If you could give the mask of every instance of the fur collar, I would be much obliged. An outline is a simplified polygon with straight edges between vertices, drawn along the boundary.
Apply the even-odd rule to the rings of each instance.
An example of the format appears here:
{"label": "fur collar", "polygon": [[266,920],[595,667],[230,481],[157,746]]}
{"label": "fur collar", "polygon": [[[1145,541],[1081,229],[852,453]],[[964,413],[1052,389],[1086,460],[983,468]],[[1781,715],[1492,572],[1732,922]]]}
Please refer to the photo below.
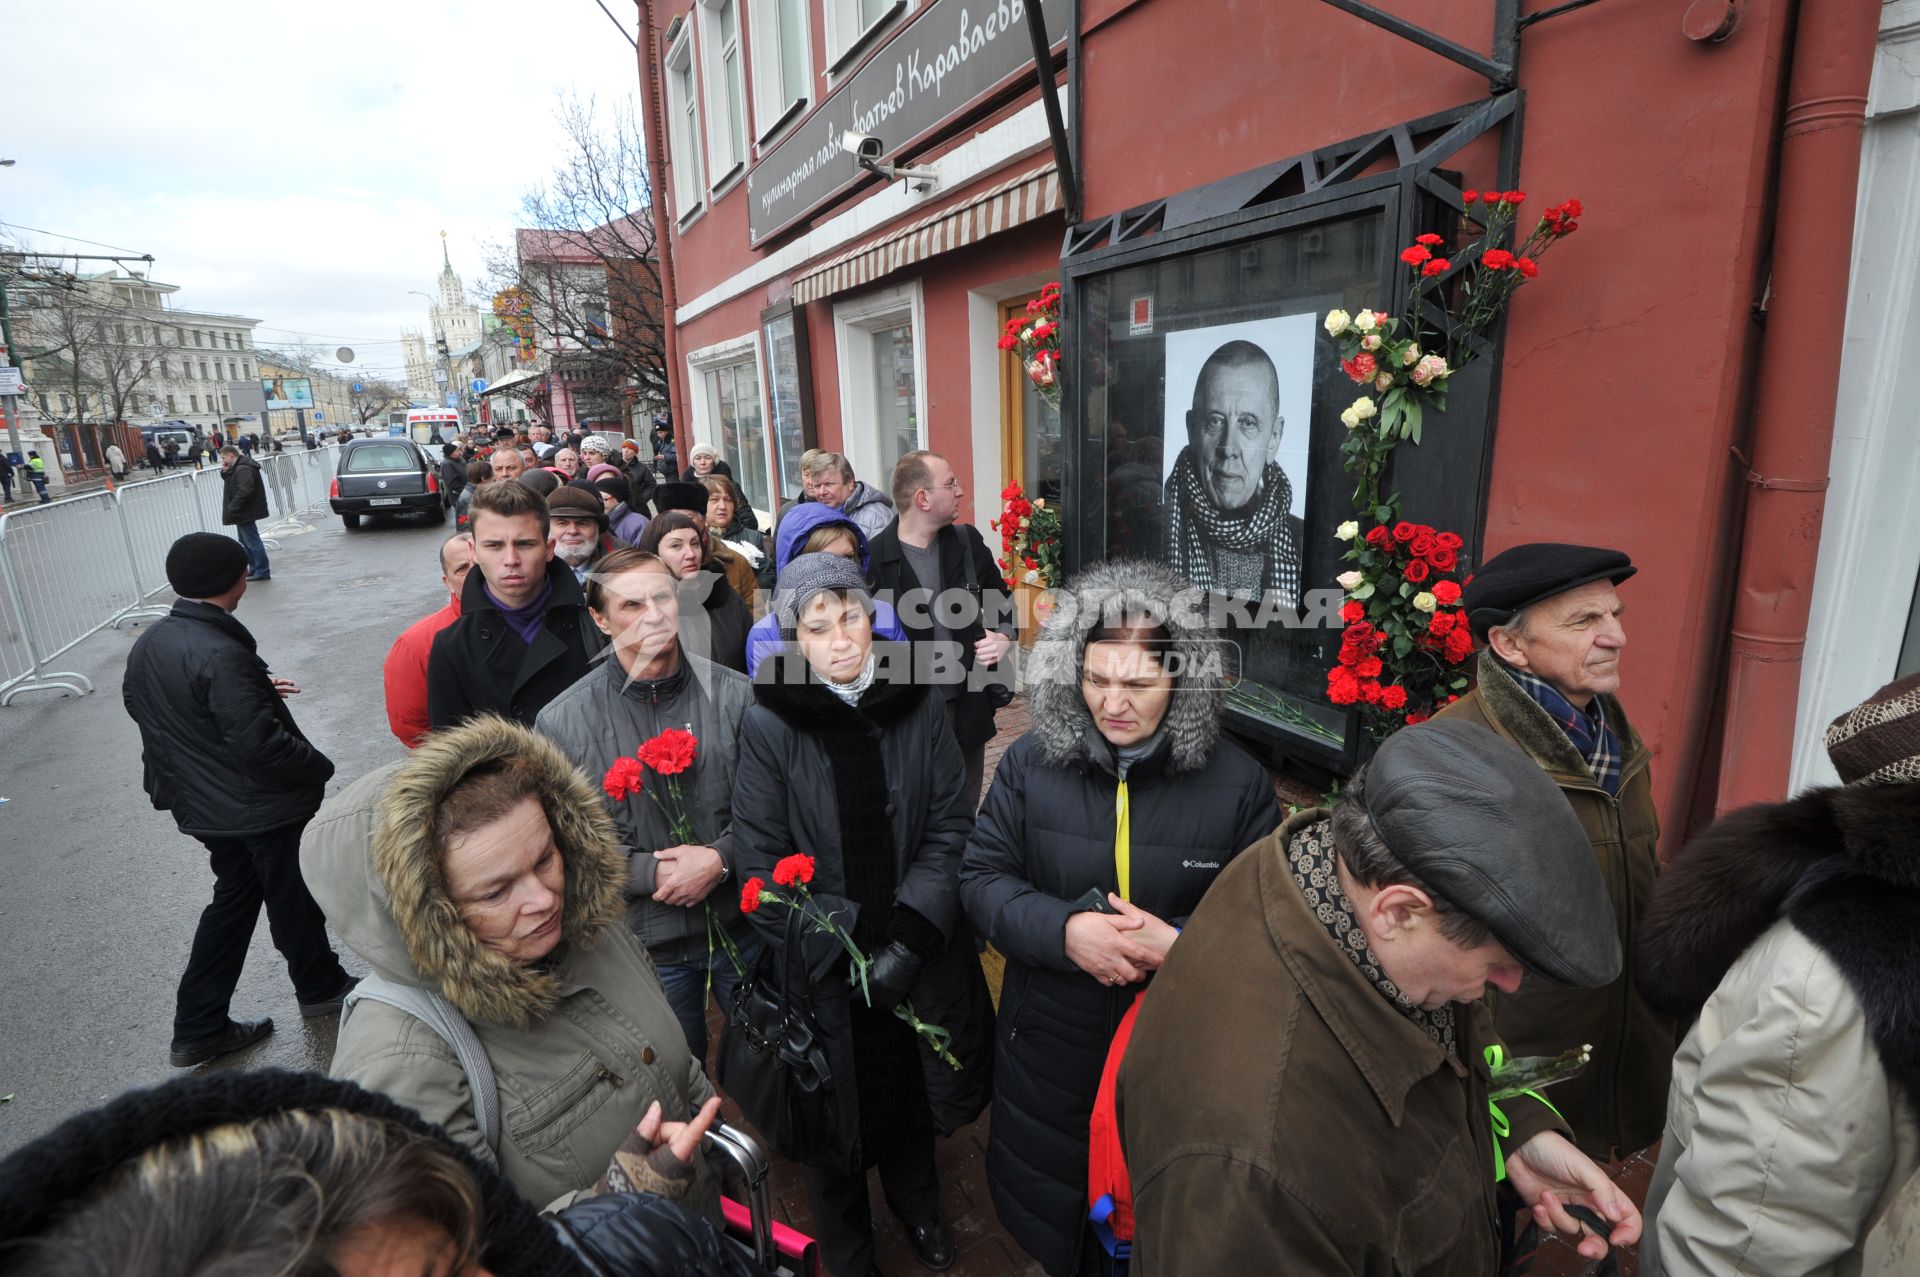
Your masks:
{"label": "fur collar", "polygon": [[1650,1004],[1683,1018],[1695,1015],[1742,953],[1781,916],[1789,920],[1832,959],[1862,1002],[1871,1032],[1889,1074],[1920,1103],[1920,783],[1886,787],[1816,789],[1786,803],[1757,805],[1731,813],[1688,844],[1663,876],[1642,929],[1637,961],[1641,987]]}
{"label": "fur collar", "polygon": [[755,699],[797,731],[807,735],[870,735],[876,727],[883,729],[911,714],[926,693],[927,688],[887,676],[888,668],[911,668],[886,659],[893,654],[882,649],[908,647],[900,643],[875,643],[876,654],[880,659],[880,673],[855,706],[851,706],[823,686],[799,653],[786,649],[764,659],[754,679]]}
{"label": "fur collar", "polygon": [[447,793],[474,769],[513,755],[530,756],[540,777],[540,793],[565,865],[567,887],[562,944],[589,948],[621,915],[627,870],[617,847],[613,825],[598,790],[547,737],[490,714],[453,729],[431,734],[398,769],[379,804],[372,842],[371,865],[385,889],[388,911],[419,974],[470,1019],[523,1027],[555,1008],[564,991],[560,977],[546,966],[519,966],[483,947],[462,922],[448,896],[433,837],[434,812]]}
{"label": "fur collar", "polygon": [[[1560,725],[1523,689],[1488,648],[1482,648],[1476,663],[1476,687],[1486,712],[1550,775],[1591,782],[1591,771]],[[1599,699],[1609,723],[1621,744],[1621,785],[1646,763],[1650,753],[1632,728],[1617,697],[1603,694]]]}
{"label": "fur collar", "polygon": [[1226,697],[1226,671],[1209,671],[1208,661],[1218,656],[1214,633],[1205,626],[1205,608],[1186,605],[1195,588],[1158,563],[1122,560],[1098,564],[1077,574],[1063,592],[1067,595],[1049,618],[1025,663],[1035,735],[1047,762],[1058,767],[1089,760],[1088,734],[1096,731],[1081,691],[1081,674],[1087,638],[1105,615],[1145,611],[1164,618],[1185,674],[1178,680],[1162,725],[1167,773],[1197,772],[1207,764],[1217,743]]}

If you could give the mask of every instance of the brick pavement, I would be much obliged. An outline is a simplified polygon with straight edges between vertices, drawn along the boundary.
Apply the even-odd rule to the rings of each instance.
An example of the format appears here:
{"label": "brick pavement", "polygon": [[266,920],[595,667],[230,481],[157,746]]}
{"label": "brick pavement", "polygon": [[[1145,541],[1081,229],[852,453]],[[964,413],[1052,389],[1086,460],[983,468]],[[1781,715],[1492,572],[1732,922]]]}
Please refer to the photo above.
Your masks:
{"label": "brick pavement", "polygon": [[[950,1272],[959,1277],[1043,1277],[1043,1272],[998,1225],[987,1184],[985,1162],[990,1114],[937,1143],[943,1217],[953,1226],[958,1257]],[[876,1235],[876,1262],[883,1273],[896,1277],[923,1272],[907,1247],[905,1236],[880,1194],[876,1177],[870,1177],[870,1195]],[[775,1214],[783,1223],[811,1235],[811,1216],[799,1167],[777,1161],[771,1177]],[[990,779],[1004,749],[1032,726],[1027,701],[1022,696],[998,714],[999,733],[986,749],[985,773]],[[1558,1238],[1545,1242],[1533,1270],[1535,1277],[1577,1277],[1593,1267]],[[1652,1173],[1652,1150],[1614,1167],[1614,1177],[1638,1203],[1642,1200]],[[1289,781],[1276,779],[1275,788],[1283,802],[1311,803],[1319,796]],[[1632,1253],[1622,1252],[1621,1277],[1635,1277],[1638,1265]],[[729,1100],[724,1109],[726,1121],[745,1125],[739,1110]],[[716,1011],[710,1014],[710,1039],[717,1044],[721,1024]]]}

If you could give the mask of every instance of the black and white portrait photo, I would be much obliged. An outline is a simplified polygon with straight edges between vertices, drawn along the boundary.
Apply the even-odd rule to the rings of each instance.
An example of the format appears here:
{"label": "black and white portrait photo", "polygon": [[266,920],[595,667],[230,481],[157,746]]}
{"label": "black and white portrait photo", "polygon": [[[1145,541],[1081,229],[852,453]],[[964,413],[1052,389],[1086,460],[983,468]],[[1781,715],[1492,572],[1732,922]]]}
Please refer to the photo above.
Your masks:
{"label": "black and white portrait photo", "polygon": [[1298,605],[1316,320],[1311,312],[1180,331],[1167,334],[1165,372],[1167,467],[1164,482],[1167,561],[1175,571],[1204,588],[1242,597],[1271,597],[1290,607]]}

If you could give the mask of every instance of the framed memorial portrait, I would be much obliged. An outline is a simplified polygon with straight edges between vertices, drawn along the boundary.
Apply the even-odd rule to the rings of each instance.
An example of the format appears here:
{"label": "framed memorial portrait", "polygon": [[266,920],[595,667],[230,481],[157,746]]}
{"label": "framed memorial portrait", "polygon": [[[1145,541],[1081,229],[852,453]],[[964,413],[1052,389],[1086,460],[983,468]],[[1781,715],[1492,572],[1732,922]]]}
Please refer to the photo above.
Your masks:
{"label": "framed memorial portrait", "polygon": [[813,413],[813,390],[804,310],[788,301],[761,311],[761,333],[765,348],[772,449],[776,472],[775,483],[783,505],[799,499],[804,486],[798,469],[802,453],[818,444]]}
{"label": "framed memorial portrait", "polygon": [[[1231,658],[1228,724],[1276,761],[1298,760],[1324,776],[1348,773],[1363,750],[1358,715],[1326,700],[1326,676],[1339,650],[1345,543],[1335,529],[1357,515],[1340,447],[1348,435],[1338,416],[1359,395],[1321,321],[1330,309],[1398,311],[1408,288],[1397,250],[1421,231],[1454,226],[1460,206],[1457,175],[1435,161],[1513,116],[1516,104],[1489,101],[1317,151],[1069,230],[1062,268],[1066,348],[1062,371],[1067,567],[1128,556],[1163,562],[1194,587]],[[1484,508],[1499,360],[1482,358],[1453,380],[1443,428],[1430,424],[1421,446],[1400,449],[1387,480],[1425,521],[1458,529],[1476,554]],[[1399,168],[1376,163],[1398,152]]]}

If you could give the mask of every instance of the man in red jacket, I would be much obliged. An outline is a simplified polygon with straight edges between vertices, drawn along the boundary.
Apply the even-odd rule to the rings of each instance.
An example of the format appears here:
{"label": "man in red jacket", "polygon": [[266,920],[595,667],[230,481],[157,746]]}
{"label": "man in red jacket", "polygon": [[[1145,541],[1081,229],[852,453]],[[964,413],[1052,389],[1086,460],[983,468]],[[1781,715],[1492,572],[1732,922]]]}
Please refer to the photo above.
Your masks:
{"label": "man in red jacket", "polygon": [[474,540],[470,532],[461,532],[444,541],[439,553],[443,581],[451,597],[446,606],[412,624],[396,639],[383,665],[387,711],[391,732],[407,747],[415,748],[426,735],[430,727],[427,704],[427,665],[434,636],[461,617],[461,590],[475,560]]}

